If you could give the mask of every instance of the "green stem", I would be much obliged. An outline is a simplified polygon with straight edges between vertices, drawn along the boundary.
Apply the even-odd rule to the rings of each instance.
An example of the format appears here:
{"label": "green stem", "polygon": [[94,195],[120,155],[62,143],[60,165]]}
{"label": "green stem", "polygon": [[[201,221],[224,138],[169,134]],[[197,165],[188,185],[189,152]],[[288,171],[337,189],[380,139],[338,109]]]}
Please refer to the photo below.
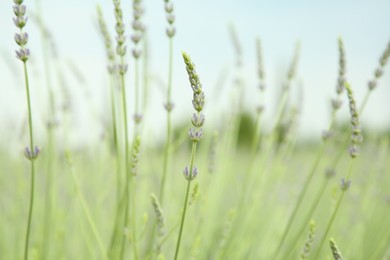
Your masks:
{"label": "green stem", "polygon": [[191,180],[193,172],[193,167],[196,149],[196,142],[193,142],[192,148],[191,159],[190,167],[189,172],[189,176],[190,176],[187,183],[186,195],[185,196],[184,206],[182,215],[180,227],[178,238],[176,246],[175,255],[174,259],[177,260],[178,258],[181,241],[185,218],[188,204],[189,193],[190,193]]}
{"label": "green stem", "polygon": [[169,155],[169,151],[171,139],[171,96],[172,81],[173,61],[173,42],[172,38],[169,38],[169,57],[168,78],[167,103],[166,102],[167,117],[167,129],[166,144],[164,153],[163,172],[162,180],[160,186],[160,202],[162,206],[163,204],[164,190],[165,186],[167,171],[168,171]]}
{"label": "green stem", "polygon": [[118,131],[116,113],[115,92],[115,88],[114,75],[110,74],[110,88],[111,102],[112,122],[112,126],[114,146],[115,151],[114,152],[114,157],[116,173],[116,186],[117,191],[116,196],[116,208],[115,219],[110,245],[108,252],[111,258],[114,254],[113,253],[114,249],[117,239],[120,222],[121,206],[122,206],[121,199],[122,190],[121,183],[121,164],[119,160],[120,150],[118,139]]}
{"label": "green stem", "polygon": [[95,223],[92,218],[91,214],[84,197],[81,192],[79,182],[77,177],[74,171],[69,152],[67,156],[68,163],[71,167],[71,174],[73,182],[75,186],[76,193],[82,207],[84,213],[87,219],[87,221],[97,242],[100,253],[104,259],[108,259],[106,255],[104,246],[97,229]]}
{"label": "green stem", "polygon": [[135,260],[139,259],[138,258],[137,242],[136,227],[136,199],[135,194],[136,196],[136,189],[135,191],[136,185],[136,183],[135,176],[132,176],[131,181],[131,189],[132,193],[131,200],[132,211],[131,209],[132,217],[131,215],[132,221],[131,223],[132,227],[132,238],[133,252],[133,256]]}
{"label": "green stem", "polygon": [[[336,216],[339,209],[342,201],[344,197],[346,190],[342,189],[341,192],[342,192],[341,195],[338,200],[335,208],[329,221],[326,229],[324,234],[323,235],[315,256],[313,259],[320,259],[317,257],[319,257],[321,250],[331,228]],[[352,159],[350,165],[349,170],[347,176],[345,180],[348,181],[350,178],[352,171],[354,159]]]}
{"label": "green stem", "polygon": [[[127,109],[126,96],[125,81],[123,73],[121,76],[122,102],[124,119],[125,149],[125,194],[124,192],[125,200],[124,198],[125,206],[125,213],[124,224],[123,228],[126,228],[128,224],[129,204],[129,184],[130,180],[129,161],[129,155],[128,134],[128,130]],[[121,255],[120,259],[123,259],[124,255],[125,245],[125,238],[123,235],[120,255]],[[125,64],[123,56],[121,59],[121,64]]]}
{"label": "green stem", "polygon": [[[34,159],[30,159],[31,167],[31,178],[30,199],[28,217],[26,234],[25,241],[24,259],[27,260],[28,258],[28,250],[30,237],[31,225],[33,209],[34,200],[35,178],[35,174]],[[30,142],[30,152],[34,154],[34,147],[33,130],[32,115],[31,100],[29,86],[28,74],[26,62],[23,62],[25,81],[26,92],[28,111],[29,132]]]}

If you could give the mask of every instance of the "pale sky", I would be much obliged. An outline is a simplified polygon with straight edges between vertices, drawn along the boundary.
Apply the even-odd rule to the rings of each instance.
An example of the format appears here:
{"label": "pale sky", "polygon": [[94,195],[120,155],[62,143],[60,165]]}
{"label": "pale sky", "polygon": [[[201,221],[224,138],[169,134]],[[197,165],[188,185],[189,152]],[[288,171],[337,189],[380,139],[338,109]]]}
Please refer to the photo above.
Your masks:
{"label": "pale sky", "polygon": [[[317,137],[329,122],[329,100],[334,94],[338,68],[337,38],[341,35],[345,43],[347,62],[347,77],[355,92],[358,103],[363,98],[368,80],[372,77],[380,56],[390,39],[390,0],[311,1],[305,0],[292,1],[218,0],[174,1],[177,34],[174,40],[174,65],[173,98],[177,108],[174,112],[174,121],[191,116],[191,92],[181,57],[182,49],[189,53],[197,67],[207,100],[206,117],[211,122],[225,111],[234,91],[232,84],[235,57],[228,30],[228,24],[234,24],[242,46],[244,65],[242,73],[246,86],[248,110],[253,109],[259,97],[256,74],[255,37],[260,37],[262,41],[267,85],[265,94],[266,118],[270,119],[276,102],[275,96],[285,75],[297,41],[301,42],[301,53],[298,69],[298,85],[302,85],[304,92],[303,114],[300,120],[300,133]],[[75,140],[90,138],[94,122],[104,114],[107,107],[106,83],[108,79],[105,73],[105,51],[99,33],[96,28],[96,5],[101,5],[107,22],[112,30],[114,23],[113,6],[111,1],[85,0],[40,0],[44,22],[53,35],[60,56],[61,68],[64,72],[78,116]],[[13,56],[16,45],[13,39],[16,29],[12,21],[12,1],[0,1],[0,109],[2,144],[17,137],[14,129],[19,129],[25,115],[25,95],[22,77],[22,64]],[[144,22],[147,28],[150,48],[150,70],[154,76],[166,83],[167,51],[168,47],[165,32],[166,25],[163,0],[144,0],[145,13]],[[30,37],[28,45],[33,55],[29,64],[36,124],[42,127],[47,111],[47,99],[40,39],[36,24],[30,19],[26,27]],[[388,65],[377,89],[372,94],[361,121],[367,125],[378,127],[388,127],[390,115],[387,105],[390,98],[390,69]],[[148,122],[164,126],[165,115],[161,108],[165,98],[158,84],[151,83],[151,103]],[[131,1],[122,1],[127,31],[130,35]],[[214,101],[216,84],[223,71],[226,78],[221,88],[219,102]],[[36,1],[26,0],[28,13],[36,11]],[[83,78],[82,84],[76,79],[71,71],[75,65]],[[131,97],[132,71],[133,65],[131,60],[128,79]],[[54,86],[58,100],[62,95],[59,86]],[[344,107],[344,116],[349,111]]]}

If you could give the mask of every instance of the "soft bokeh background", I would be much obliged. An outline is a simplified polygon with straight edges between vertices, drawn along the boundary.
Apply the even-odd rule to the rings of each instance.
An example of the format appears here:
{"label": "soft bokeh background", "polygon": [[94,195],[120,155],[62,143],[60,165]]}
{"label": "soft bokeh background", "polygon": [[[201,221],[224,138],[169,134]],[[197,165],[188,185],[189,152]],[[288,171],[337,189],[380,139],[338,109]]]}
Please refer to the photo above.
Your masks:
{"label": "soft bokeh background", "polygon": [[[188,118],[191,112],[191,92],[181,57],[181,51],[185,50],[190,54],[197,67],[207,98],[206,116],[210,122],[223,116],[235,91],[233,86],[235,59],[235,53],[227,26],[234,25],[243,50],[243,67],[241,74],[245,84],[247,111],[254,111],[260,95],[257,87],[255,37],[262,39],[267,86],[265,94],[266,121],[271,123],[279,89],[284,80],[297,40],[301,45],[301,53],[298,66],[298,76],[293,91],[297,92],[297,86],[302,86],[304,95],[299,128],[300,136],[317,138],[329,122],[330,100],[335,92],[338,64],[337,37],[342,36],[345,44],[347,61],[347,77],[356,93],[357,102],[361,101],[381,55],[390,38],[390,0],[307,1],[202,0],[192,1],[174,1],[177,34],[174,40],[174,65],[173,98],[176,105],[173,116],[174,122]],[[56,61],[52,59],[50,69],[53,75],[60,69],[64,75],[64,82],[71,97],[73,126],[72,130],[73,142],[80,144],[97,140],[101,134],[101,119],[107,119],[110,114],[108,99],[108,77],[105,71],[105,51],[97,26],[96,6],[101,4],[107,24],[113,29],[114,21],[112,1],[85,0],[27,1],[28,14],[31,18],[25,30],[31,35],[28,45],[32,54],[29,64],[35,120],[38,138],[43,138],[45,121],[49,114],[41,42],[36,22],[33,18],[39,2],[42,18],[55,43],[58,54]],[[14,142],[21,146],[20,138],[26,116],[25,93],[22,75],[22,65],[14,56],[15,45],[13,38],[16,29],[12,21],[13,14],[12,9],[13,1],[0,1],[0,134],[1,145],[9,146]],[[165,34],[166,23],[163,1],[144,0],[144,4],[150,62],[150,104],[145,122],[152,127],[148,135],[158,138],[163,135],[165,115],[162,105],[165,99],[164,84],[167,80],[168,44]],[[384,76],[370,99],[362,119],[364,127],[383,129],[389,126],[390,111],[387,106],[390,95],[390,72],[387,65]],[[122,1],[127,31],[130,35],[131,1]],[[57,79],[51,79],[56,96],[57,108],[61,106],[64,94]],[[130,67],[128,75],[129,101],[132,102],[133,63],[128,55]],[[347,116],[348,110],[345,105],[342,112]],[[60,125],[63,119],[59,117]]]}

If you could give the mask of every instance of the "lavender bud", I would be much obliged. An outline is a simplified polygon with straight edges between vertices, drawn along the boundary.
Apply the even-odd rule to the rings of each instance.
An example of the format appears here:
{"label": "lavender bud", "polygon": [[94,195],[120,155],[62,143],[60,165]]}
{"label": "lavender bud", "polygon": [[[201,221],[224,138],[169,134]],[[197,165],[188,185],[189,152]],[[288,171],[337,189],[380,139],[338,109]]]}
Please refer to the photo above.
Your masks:
{"label": "lavender bud", "polygon": [[20,16],[18,17],[14,17],[13,19],[14,23],[16,26],[17,27],[21,29],[24,27],[28,19],[27,17]]}
{"label": "lavender bud", "polygon": [[352,158],[355,158],[359,153],[359,148],[355,145],[353,145],[349,147],[349,153]]}
{"label": "lavender bud", "polygon": [[192,118],[191,121],[193,125],[193,126],[198,127],[198,128],[203,126],[205,121],[205,117],[204,114],[198,114],[194,113]]}
{"label": "lavender bud", "polygon": [[137,49],[133,49],[132,52],[133,57],[136,59],[138,59],[141,55],[142,54],[141,50]]}
{"label": "lavender bud", "polygon": [[20,46],[25,46],[27,44],[28,40],[28,34],[26,33],[20,33],[22,34],[16,33],[14,37],[16,43]]}
{"label": "lavender bud", "polygon": [[368,82],[369,91],[370,90],[371,90],[375,89],[377,85],[377,81],[376,80],[372,80]]}
{"label": "lavender bud", "polygon": [[21,49],[18,50],[20,51],[16,51],[16,57],[22,61],[25,62],[27,61],[30,55],[30,53],[29,49],[25,48],[21,48]]}
{"label": "lavender bud", "polygon": [[141,39],[142,38],[141,34],[135,34],[131,36],[131,41],[132,39],[133,43],[137,44]]}
{"label": "lavender bud", "polygon": [[351,180],[347,180],[343,178],[341,180],[341,188],[344,192],[345,191],[349,189],[351,184]]}
{"label": "lavender bud", "polygon": [[36,159],[38,156],[40,152],[40,150],[36,145],[33,152],[32,153],[29,147],[26,147],[24,153],[25,157],[29,160],[31,161]]}
{"label": "lavender bud", "polygon": [[201,140],[203,136],[203,130],[202,128],[198,129],[194,128],[190,128],[188,132],[190,139],[195,143]]}
{"label": "lavender bud", "polygon": [[192,173],[190,173],[188,167],[186,166],[183,171],[183,173],[185,177],[188,181],[193,181],[191,180],[195,179],[198,174],[198,169],[195,167],[192,168]]}
{"label": "lavender bud", "polygon": [[176,31],[175,27],[170,27],[166,29],[166,33],[168,37],[172,38],[176,33]]}
{"label": "lavender bud", "polygon": [[193,107],[196,111],[200,112],[203,109],[205,96],[203,92],[199,94],[195,94],[195,92],[193,96],[193,102],[192,100]]}
{"label": "lavender bud", "polygon": [[116,48],[116,51],[119,56],[125,56],[126,52],[126,46],[120,45],[119,44]]}
{"label": "lavender bud", "polygon": [[117,67],[118,71],[120,75],[123,75],[127,72],[128,66],[127,64],[118,64]]}
{"label": "lavender bud", "polygon": [[380,78],[383,74],[383,69],[379,68],[377,68],[375,72],[375,76],[376,78]]}
{"label": "lavender bud", "polygon": [[16,5],[14,6],[13,7],[13,8],[15,16],[20,17],[25,15],[26,11],[26,6],[24,5]]}
{"label": "lavender bud", "polygon": [[172,13],[173,11],[173,4],[171,3],[166,2],[165,7],[165,11],[168,13]]}
{"label": "lavender bud", "polygon": [[172,14],[167,14],[167,17],[166,18],[169,24],[172,25],[173,24],[175,20],[175,16]]}
{"label": "lavender bud", "polygon": [[174,106],[175,105],[171,102],[164,104],[164,108],[169,112],[173,110]]}

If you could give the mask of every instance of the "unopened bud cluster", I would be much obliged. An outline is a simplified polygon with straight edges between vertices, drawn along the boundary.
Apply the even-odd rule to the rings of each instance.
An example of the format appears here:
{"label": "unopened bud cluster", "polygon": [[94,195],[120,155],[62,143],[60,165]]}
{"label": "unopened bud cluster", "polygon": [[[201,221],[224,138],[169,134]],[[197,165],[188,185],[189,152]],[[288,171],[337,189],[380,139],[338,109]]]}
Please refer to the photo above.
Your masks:
{"label": "unopened bud cluster", "polygon": [[126,47],[125,43],[126,39],[125,34],[125,27],[123,21],[123,13],[120,4],[120,0],[113,0],[114,5],[115,9],[115,16],[116,22],[115,29],[117,34],[116,39],[117,44],[116,49],[116,51],[117,55],[121,57],[122,61],[118,66],[118,71],[120,75],[124,75],[127,71],[127,64],[123,62],[123,58],[125,56],[126,52]]}
{"label": "unopened bud cluster", "polygon": [[141,5],[141,0],[133,0],[133,23],[132,21],[133,34],[131,35],[131,39],[134,44],[134,47],[132,51],[132,54],[135,59],[138,59],[141,55],[141,50],[138,45],[139,43],[142,39],[144,34],[145,28],[141,21],[141,18],[144,12],[144,11]]}
{"label": "unopened bud cluster", "polygon": [[20,32],[15,34],[14,38],[16,43],[20,47],[19,50],[16,50],[16,57],[22,61],[25,62],[27,61],[30,55],[30,53],[29,49],[25,47],[28,41],[28,34],[24,32],[23,33],[23,29],[26,24],[27,20],[28,20],[26,15],[25,17],[26,11],[26,6],[22,4],[24,0],[14,0],[14,4],[13,9],[15,16],[13,19],[15,26],[20,29]]}
{"label": "unopened bud cluster", "polygon": [[174,26],[175,18],[173,11],[174,11],[173,5],[171,1],[169,0],[163,0],[165,1],[165,5],[166,19],[168,23],[168,28],[167,26],[166,33],[169,38],[171,38],[175,36],[176,30]]}
{"label": "unopened bud cluster", "polygon": [[376,69],[374,73],[374,79],[373,79],[368,82],[368,86],[369,90],[372,90],[376,88],[378,79],[382,76],[384,72],[384,68],[390,56],[390,41],[389,41],[385,50],[380,58],[379,62],[379,66]]}
{"label": "unopened bud cluster", "polygon": [[131,168],[131,172],[133,175],[137,175],[139,159],[140,154],[140,150],[141,140],[139,136],[138,136],[135,141],[133,145],[132,156]]}
{"label": "unopened bud cluster", "polygon": [[363,137],[361,131],[361,127],[358,113],[355,100],[353,94],[352,90],[348,83],[346,83],[345,86],[347,93],[349,101],[349,105],[351,117],[351,128],[352,126],[351,143],[352,143],[349,149],[350,157],[354,158],[358,155],[359,151],[359,144],[363,141]]}
{"label": "unopened bud cluster", "polygon": [[341,94],[343,92],[346,81],[346,64],[345,51],[343,42],[342,38],[340,38],[338,39],[339,59],[339,71],[337,83],[336,88],[337,94]]}
{"label": "unopened bud cluster", "polygon": [[[190,84],[193,91],[193,96],[192,105],[196,112],[192,115],[191,122],[193,127],[189,129],[188,134],[194,145],[201,140],[203,136],[203,130],[202,128],[205,122],[205,117],[202,112],[204,105],[205,100],[205,96],[197,73],[195,69],[195,65],[193,64],[191,59],[187,53],[183,52],[182,54],[186,67],[187,73],[189,77]],[[189,170],[187,166],[183,172],[187,180],[191,180],[195,178],[198,173],[196,166]]]}
{"label": "unopened bud cluster", "polygon": [[263,61],[262,47],[260,39],[257,39],[256,43],[257,59],[257,71],[260,83],[259,82],[259,87],[261,91],[264,91],[266,86],[265,85],[264,81],[265,79],[265,75]]}
{"label": "unopened bud cluster", "polygon": [[111,36],[110,35],[108,31],[107,26],[104,20],[102,12],[100,8],[97,9],[98,15],[98,20],[99,26],[102,36],[103,36],[105,45],[107,58],[109,62],[108,68],[107,68],[109,73],[112,74],[115,72],[114,59],[115,61],[115,53],[113,49]]}

